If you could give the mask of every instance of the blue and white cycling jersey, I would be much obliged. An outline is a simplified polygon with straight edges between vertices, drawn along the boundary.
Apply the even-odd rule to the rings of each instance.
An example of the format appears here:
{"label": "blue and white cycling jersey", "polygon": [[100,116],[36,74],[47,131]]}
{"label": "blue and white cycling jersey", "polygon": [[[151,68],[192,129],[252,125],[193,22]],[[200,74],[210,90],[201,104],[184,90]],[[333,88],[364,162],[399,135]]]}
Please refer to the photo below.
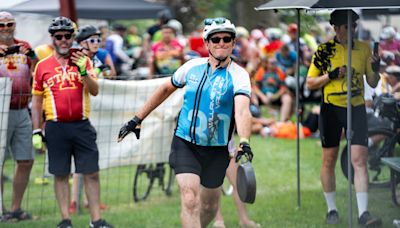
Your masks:
{"label": "blue and white cycling jersey", "polygon": [[186,86],[182,108],[179,115],[178,122],[175,135],[197,145],[204,146],[227,146],[232,133],[234,124],[234,96],[239,95],[244,95],[250,97],[251,89],[249,74],[244,69],[234,62],[230,62],[226,67],[219,67],[212,72],[211,68],[208,63],[208,58],[197,58],[187,62],[178,69],[172,77],[172,84],[179,88]]}

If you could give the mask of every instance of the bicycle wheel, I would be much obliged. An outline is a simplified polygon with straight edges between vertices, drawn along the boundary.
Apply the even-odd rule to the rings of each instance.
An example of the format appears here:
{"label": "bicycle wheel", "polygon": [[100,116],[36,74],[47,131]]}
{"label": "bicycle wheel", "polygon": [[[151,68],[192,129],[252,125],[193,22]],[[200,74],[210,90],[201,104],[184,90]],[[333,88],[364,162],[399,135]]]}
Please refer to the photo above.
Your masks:
{"label": "bicycle wheel", "polygon": [[153,165],[139,164],[137,167],[136,172],[134,177],[133,188],[133,198],[135,202],[144,201],[148,196],[152,187],[153,181]]}
{"label": "bicycle wheel", "polygon": [[175,175],[174,171],[171,166],[167,163],[165,163],[164,166],[165,171],[164,174],[164,189],[165,193],[167,196],[171,196],[173,191],[173,185],[175,177]]}
{"label": "bicycle wheel", "polygon": [[223,195],[230,196],[233,192],[233,187],[227,178],[225,178],[223,184],[221,188]]}
{"label": "bicycle wheel", "polygon": [[[368,159],[367,166],[369,178],[369,186],[374,187],[386,187],[390,186],[390,169],[386,166],[381,163],[380,160],[381,157],[389,157],[393,155],[394,148],[396,144],[395,133],[387,129],[374,129],[368,131],[368,138],[381,138],[378,142],[374,143],[374,145],[368,148]],[[347,145],[342,149],[341,160],[341,168],[344,175],[348,180],[347,164],[348,156],[347,149]],[[352,165],[351,171],[353,179],[352,182],[354,185],[354,170]]]}

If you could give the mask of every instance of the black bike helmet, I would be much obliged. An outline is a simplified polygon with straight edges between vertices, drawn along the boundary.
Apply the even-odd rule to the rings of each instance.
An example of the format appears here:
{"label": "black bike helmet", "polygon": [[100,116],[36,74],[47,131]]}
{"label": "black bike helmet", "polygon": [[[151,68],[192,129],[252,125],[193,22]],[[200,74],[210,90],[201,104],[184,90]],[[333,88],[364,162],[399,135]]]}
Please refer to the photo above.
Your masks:
{"label": "black bike helmet", "polygon": [[163,24],[169,23],[167,22],[172,19],[172,15],[170,11],[168,9],[164,9],[166,10],[163,10],[159,12],[158,13],[157,15],[159,19],[162,23]]}
{"label": "black bike helmet", "polygon": [[88,38],[93,35],[101,35],[101,33],[95,26],[91,25],[84,25],[86,26],[81,26],[78,31],[76,37],[76,41],[79,43],[84,40]]}
{"label": "black bike helmet", "polygon": [[68,18],[61,16],[53,19],[48,29],[49,32],[52,36],[55,32],[60,31],[70,31],[68,32],[74,33],[74,26],[72,21]]}

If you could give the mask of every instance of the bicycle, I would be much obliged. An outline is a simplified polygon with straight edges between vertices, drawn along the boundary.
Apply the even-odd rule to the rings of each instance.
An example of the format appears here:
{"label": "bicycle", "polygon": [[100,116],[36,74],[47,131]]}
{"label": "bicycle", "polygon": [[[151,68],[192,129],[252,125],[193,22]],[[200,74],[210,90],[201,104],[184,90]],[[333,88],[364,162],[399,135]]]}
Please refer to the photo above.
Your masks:
{"label": "bicycle", "polygon": [[168,196],[172,195],[173,184],[175,175],[173,170],[168,163],[160,162],[162,163],[150,164],[139,164],[137,167],[133,182],[133,196],[134,202],[138,202],[143,201],[147,199],[152,189],[154,183],[157,178],[158,180],[158,184],[162,191]]}
{"label": "bicycle", "polygon": [[[369,178],[369,185],[372,187],[389,187],[391,183],[391,175],[390,168],[385,165],[381,162],[381,157],[391,157],[399,152],[399,147],[396,148],[396,144],[400,144],[400,110],[399,112],[400,103],[391,96],[386,94],[384,94],[377,98],[373,105],[376,107],[375,113],[382,119],[386,119],[390,121],[390,126],[374,126],[368,129],[368,137],[373,143],[368,148],[368,159],[367,166]],[[348,180],[347,163],[348,158],[347,145],[342,149],[341,160],[341,168],[344,175]],[[352,181],[354,184],[354,171],[353,166],[351,171],[353,179]]]}

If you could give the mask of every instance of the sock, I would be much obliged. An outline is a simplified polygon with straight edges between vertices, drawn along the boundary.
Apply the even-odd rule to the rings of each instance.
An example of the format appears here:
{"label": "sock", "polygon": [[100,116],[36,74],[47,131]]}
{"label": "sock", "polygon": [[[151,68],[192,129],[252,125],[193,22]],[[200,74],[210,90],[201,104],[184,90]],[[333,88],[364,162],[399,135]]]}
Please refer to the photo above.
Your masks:
{"label": "sock", "polygon": [[367,211],[368,203],[368,193],[366,192],[358,192],[356,193],[357,203],[358,207],[359,217],[366,211]]}
{"label": "sock", "polygon": [[338,211],[337,210],[336,203],[336,192],[324,192],[325,199],[327,204],[328,210],[328,212],[334,210]]}
{"label": "sock", "polygon": [[371,138],[368,138],[368,147],[372,147],[374,144],[374,143]]}

